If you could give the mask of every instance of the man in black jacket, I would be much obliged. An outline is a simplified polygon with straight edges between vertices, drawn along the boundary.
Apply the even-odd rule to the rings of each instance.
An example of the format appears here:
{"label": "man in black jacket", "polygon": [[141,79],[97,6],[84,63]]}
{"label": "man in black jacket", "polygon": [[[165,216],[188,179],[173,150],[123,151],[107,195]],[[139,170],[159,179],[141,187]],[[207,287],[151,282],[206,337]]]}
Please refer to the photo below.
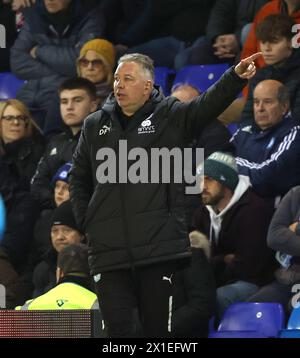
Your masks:
{"label": "man in black jacket", "polygon": [[[100,306],[109,337],[127,337],[132,335],[132,309],[137,305],[145,337],[165,337],[171,329],[172,295],[172,277],[178,263],[190,258],[190,251],[184,211],[184,186],[175,182],[173,177],[169,183],[141,180],[128,182],[127,176],[116,180],[105,177],[106,172],[122,174],[124,167],[132,163],[125,152],[125,160],[116,161],[112,158],[113,154],[124,155],[118,148],[125,141],[130,150],[144,149],[149,155],[153,148],[162,149],[183,148],[185,143],[198,136],[206,124],[221,113],[231,102],[245,84],[244,80],[252,77],[255,72],[254,59],[260,55],[254,54],[226,72],[220,81],[204,94],[192,101],[184,104],[171,97],[165,99],[160,91],[154,88],[153,63],[149,57],[139,54],[130,54],[120,58],[114,78],[114,93],[110,95],[102,109],[89,117],[86,121],[73,160],[73,166],[70,176],[70,193],[75,216],[88,238],[90,247],[90,266],[98,289]],[[134,169],[129,167],[129,178]],[[106,158],[114,160],[107,164]]]}
{"label": "man in black jacket", "polygon": [[62,118],[65,125],[65,131],[52,137],[49,142],[43,156],[40,161],[31,183],[31,190],[34,196],[43,209],[55,208],[53,192],[53,188],[51,184],[51,180],[58,169],[67,162],[71,162],[73,154],[77,145],[84,119],[89,114],[96,110],[97,106],[96,95],[96,86],[88,80],[83,78],[72,78],[63,82],[59,89],[60,103],[60,109]]}

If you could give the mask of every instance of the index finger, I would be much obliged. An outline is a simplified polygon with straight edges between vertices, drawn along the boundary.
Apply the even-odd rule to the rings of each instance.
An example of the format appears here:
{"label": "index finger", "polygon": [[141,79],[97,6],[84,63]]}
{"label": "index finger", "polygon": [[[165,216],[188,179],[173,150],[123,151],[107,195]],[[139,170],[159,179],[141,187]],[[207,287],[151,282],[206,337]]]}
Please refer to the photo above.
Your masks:
{"label": "index finger", "polygon": [[244,59],[244,61],[251,62],[253,61],[262,55],[262,52],[258,52],[254,54],[253,54],[250,56]]}

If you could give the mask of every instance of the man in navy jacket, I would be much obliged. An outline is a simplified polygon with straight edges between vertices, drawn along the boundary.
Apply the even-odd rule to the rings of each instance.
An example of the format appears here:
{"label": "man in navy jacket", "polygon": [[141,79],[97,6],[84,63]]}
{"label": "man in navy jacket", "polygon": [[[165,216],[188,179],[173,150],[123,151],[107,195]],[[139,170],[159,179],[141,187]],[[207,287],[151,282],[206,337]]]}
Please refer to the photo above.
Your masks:
{"label": "man in navy jacket", "polygon": [[300,128],[289,114],[289,93],[287,88],[281,82],[274,80],[266,80],[261,82],[255,87],[253,96],[254,118],[253,124],[242,127],[235,134],[231,140],[236,149],[236,157],[239,173],[248,176],[255,191],[259,194],[263,196],[273,197],[282,196],[290,189],[300,183],[300,169],[299,165],[300,155]]}

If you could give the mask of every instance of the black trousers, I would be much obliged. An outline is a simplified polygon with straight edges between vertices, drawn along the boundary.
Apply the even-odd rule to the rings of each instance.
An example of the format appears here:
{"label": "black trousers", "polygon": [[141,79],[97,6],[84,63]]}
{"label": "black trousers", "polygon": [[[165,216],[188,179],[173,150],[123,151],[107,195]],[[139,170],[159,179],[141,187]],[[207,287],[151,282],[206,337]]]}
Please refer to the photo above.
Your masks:
{"label": "black trousers", "polygon": [[[108,337],[132,337],[141,336],[137,332],[137,328],[140,323],[142,331],[142,336],[151,338],[160,337],[168,337],[171,329],[172,309],[172,291],[173,285],[172,278],[176,269],[174,262],[170,262],[157,264],[133,269],[115,271],[102,273],[99,280],[96,284],[98,298],[101,311],[104,321],[104,328]],[[138,312],[138,321],[135,312]]]}

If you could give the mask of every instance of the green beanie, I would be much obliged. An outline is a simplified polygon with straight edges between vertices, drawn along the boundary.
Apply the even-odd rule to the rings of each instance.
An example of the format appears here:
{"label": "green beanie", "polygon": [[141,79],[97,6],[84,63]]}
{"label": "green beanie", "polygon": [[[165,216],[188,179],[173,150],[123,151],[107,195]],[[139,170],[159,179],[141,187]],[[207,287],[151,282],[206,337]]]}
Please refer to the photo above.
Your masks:
{"label": "green beanie", "polygon": [[233,193],[239,181],[237,165],[235,159],[231,154],[219,152],[215,152],[209,156],[204,162],[203,167],[204,165],[204,175],[205,175],[215,180],[221,184],[229,188]]}

